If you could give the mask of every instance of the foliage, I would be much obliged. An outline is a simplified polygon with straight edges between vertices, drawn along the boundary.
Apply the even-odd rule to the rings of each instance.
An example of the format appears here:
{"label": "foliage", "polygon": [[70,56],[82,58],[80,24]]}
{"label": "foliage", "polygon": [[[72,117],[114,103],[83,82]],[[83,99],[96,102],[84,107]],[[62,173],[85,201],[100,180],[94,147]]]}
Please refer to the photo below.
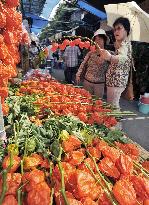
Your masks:
{"label": "foliage", "polygon": [[133,82],[134,80],[134,85],[135,97],[138,99],[140,96],[140,94],[144,94],[144,92],[149,92],[149,58],[149,44],[145,43],[137,42],[133,42],[132,47],[133,45],[133,54],[134,58],[135,66],[136,71],[134,73],[134,77]]}
{"label": "foliage", "polygon": [[24,96],[12,96],[7,99],[7,102],[9,106],[10,110],[9,114],[7,118],[8,123],[11,124],[13,121],[18,120],[19,120],[23,112],[24,113],[28,113],[29,116],[33,116],[36,112],[36,108],[37,109],[33,104],[33,103],[37,98],[37,96],[31,95],[28,95]]}
{"label": "foliage", "polygon": [[54,156],[57,156],[59,152],[60,147],[61,137],[60,133],[65,130],[67,132],[71,135],[75,135],[76,136],[85,144],[91,144],[92,140],[96,137],[105,139],[109,142],[119,141],[125,143],[127,142],[126,138],[124,137],[124,133],[120,131],[111,131],[103,125],[97,126],[99,125],[91,126],[86,124],[82,122],[77,118],[73,116],[71,116],[49,117],[42,126],[38,126],[31,122],[26,113],[22,114],[20,120],[11,125],[11,135],[9,138],[9,143],[11,144],[15,144],[18,146],[20,155],[21,154],[27,155],[34,152],[43,153],[43,149],[44,150],[46,154],[50,148],[50,150]]}
{"label": "foliage", "polygon": [[108,141],[113,142],[118,141],[124,143],[128,143],[128,138],[125,137],[125,133],[120,130],[113,130],[109,131],[107,135],[104,137],[103,138],[105,141],[110,142]]}
{"label": "foliage", "polygon": [[1,162],[4,155],[4,151],[5,151],[3,142],[0,138],[0,162]]}
{"label": "foliage", "polygon": [[12,126],[11,128],[12,132],[12,136],[9,139],[9,143],[16,143],[19,148],[20,153],[24,153],[25,155],[31,153],[35,152],[34,151],[42,153],[45,148],[49,147],[52,142],[56,139],[58,138],[59,134],[59,128],[58,128],[56,120],[52,119],[51,119],[44,124],[44,125],[40,127],[31,122],[26,114],[22,114],[22,116],[19,122],[14,123],[15,128],[14,130]]}
{"label": "foliage", "polygon": [[74,27],[74,23],[70,22],[69,20],[72,13],[76,8],[75,3],[76,5],[76,1],[74,0],[70,3],[65,1],[58,6],[60,7],[58,7],[54,17],[53,18],[50,23],[50,25],[43,29],[41,34],[40,37],[41,40],[46,38],[47,36],[51,36],[57,33],[61,30],[67,31],[68,30],[72,29]]}

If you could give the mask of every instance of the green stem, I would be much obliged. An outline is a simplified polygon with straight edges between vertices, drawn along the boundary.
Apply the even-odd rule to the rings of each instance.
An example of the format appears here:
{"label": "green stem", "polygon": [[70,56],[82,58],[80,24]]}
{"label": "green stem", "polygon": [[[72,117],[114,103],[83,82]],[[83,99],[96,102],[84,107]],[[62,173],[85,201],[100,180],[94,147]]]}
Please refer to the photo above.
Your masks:
{"label": "green stem", "polygon": [[22,205],[22,196],[21,198],[22,194],[21,189],[18,189],[17,193],[18,205]]}
{"label": "green stem", "polygon": [[11,151],[10,158],[10,169],[13,165],[13,153]]}
{"label": "green stem", "polygon": [[61,192],[64,199],[65,205],[69,205],[68,198],[67,200],[65,189],[64,176],[64,171],[61,164],[61,161],[57,161],[59,169],[61,176]]}
{"label": "green stem", "polygon": [[15,144],[17,143],[17,139],[16,130],[16,126],[14,122],[14,132]]}
{"label": "green stem", "polygon": [[135,167],[141,171],[144,175],[145,176],[149,179],[149,172],[138,163],[134,161],[133,162]]}
{"label": "green stem", "polygon": [[21,160],[21,161],[21,175],[25,174],[24,173],[23,162],[23,160]]}
{"label": "green stem", "polygon": [[101,178],[104,182],[107,189],[110,194],[111,199],[110,200],[112,199],[112,201],[111,201],[113,205],[118,205],[117,201],[115,200],[117,199],[115,199],[113,194],[109,188],[109,184],[108,183],[105,179],[105,178],[99,170],[98,166],[94,157],[87,151],[87,152],[93,161],[97,172]]}
{"label": "green stem", "polygon": [[53,198],[54,192],[54,188],[52,188],[51,193],[50,201],[50,205],[53,205]]}
{"label": "green stem", "polygon": [[18,205],[22,205],[22,189],[25,185],[29,183],[29,181],[27,181],[22,185],[21,185],[17,191],[17,193]]}
{"label": "green stem", "polygon": [[94,172],[86,162],[85,165],[89,170],[93,176],[94,178],[97,182],[98,184],[99,182],[99,184],[102,188],[111,202],[113,205],[119,205],[114,201],[116,200],[112,197],[113,193],[112,195],[110,190],[110,193],[109,190],[104,187],[102,183],[101,181],[100,183],[100,181],[94,173]]}
{"label": "green stem", "polygon": [[62,147],[60,149],[60,153],[58,159],[57,157],[57,161],[59,169],[61,176],[61,192],[64,199],[65,205],[70,205],[67,198],[65,190],[64,174],[64,169],[62,167],[61,161]]}
{"label": "green stem", "polygon": [[130,113],[114,113],[110,112],[112,113],[106,113],[106,115],[111,116],[119,117],[124,116],[136,116],[138,114]]}
{"label": "green stem", "polygon": [[2,192],[0,198],[0,205],[2,205],[3,201],[4,198],[7,191],[7,181],[6,183],[7,179],[7,173],[8,171],[7,170],[3,170],[2,177],[3,183],[2,188]]}
{"label": "green stem", "polygon": [[52,177],[53,169],[52,165],[50,163],[50,177]]}
{"label": "green stem", "polygon": [[23,157],[27,155],[27,142],[28,138],[26,136],[25,140],[25,144],[24,153]]}
{"label": "green stem", "polygon": [[[61,159],[62,151],[62,147],[60,147],[60,151],[59,156],[56,160],[57,161],[61,176],[61,192],[64,199],[65,205],[70,205],[66,196],[65,190],[64,175],[64,171],[61,164]],[[41,145],[41,147],[44,153],[46,151],[44,149]],[[39,140],[35,137],[39,144],[40,144]]]}
{"label": "green stem", "polygon": [[9,172],[14,163],[13,158],[13,153],[11,151],[10,156],[10,163],[8,167],[7,168],[7,172]]}

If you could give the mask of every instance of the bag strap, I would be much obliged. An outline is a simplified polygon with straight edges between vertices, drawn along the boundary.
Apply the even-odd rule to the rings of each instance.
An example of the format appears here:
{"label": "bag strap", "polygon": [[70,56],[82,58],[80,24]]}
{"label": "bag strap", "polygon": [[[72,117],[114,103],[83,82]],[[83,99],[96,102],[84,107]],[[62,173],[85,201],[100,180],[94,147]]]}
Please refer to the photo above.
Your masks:
{"label": "bag strap", "polygon": [[130,72],[129,79],[129,83],[132,83],[133,73],[133,71],[136,71],[134,64],[134,60],[132,54],[132,44],[130,47],[131,57],[131,61]]}
{"label": "bag strap", "polygon": [[85,73],[87,70],[87,66],[86,66],[90,58],[90,54],[89,54],[87,59],[83,67],[82,71],[83,73],[85,69]]}
{"label": "bag strap", "polygon": [[88,56],[87,61],[86,59],[85,66],[87,64],[90,58],[90,54],[91,55],[89,52]]}

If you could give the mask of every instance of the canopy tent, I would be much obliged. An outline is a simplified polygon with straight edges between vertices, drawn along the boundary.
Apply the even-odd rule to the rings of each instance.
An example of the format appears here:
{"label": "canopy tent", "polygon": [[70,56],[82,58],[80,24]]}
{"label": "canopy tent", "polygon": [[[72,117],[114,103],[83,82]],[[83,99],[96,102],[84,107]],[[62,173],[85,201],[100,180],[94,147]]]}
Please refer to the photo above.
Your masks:
{"label": "canopy tent", "polygon": [[27,13],[24,15],[28,18],[30,18],[31,22],[30,20],[31,24],[30,26],[31,32],[35,32],[33,33],[38,34],[42,29],[43,28],[47,26],[48,22],[48,20],[37,15],[32,14],[28,13]]}
{"label": "canopy tent", "polygon": [[[85,0],[86,3],[89,4],[95,8],[100,10],[104,12],[105,12],[105,10],[104,5],[111,4],[126,3],[130,1],[131,0]],[[135,0],[136,3],[139,4],[145,1],[146,0]]]}
{"label": "canopy tent", "polygon": [[103,20],[104,19],[106,19],[107,15],[106,17],[106,13],[96,8],[89,4],[85,1],[81,0],[78,0],[77,3],[81,9],[85,10],[98,17]]}
{"label": "canopy tent", "polygon": [[30,27],[30,32],[34,32],[36,34],[40,33],[41,30],[46,26],[47,26],[48,22],[48,20],[44,18],[40,17],[40,16],[42,13],[44,6],[45,5],[47,1],[45,0],[22,0],[21,3],[21,7],[23,15],[23,19],[27,19]]}
{"label": "canopy tent", "polygon": [[21,1],[22,11],[23,15],[25,16],[26,13],[28,13],[36,15],[41,15],[43,9],[45,4],[46,0],[23,0]]}

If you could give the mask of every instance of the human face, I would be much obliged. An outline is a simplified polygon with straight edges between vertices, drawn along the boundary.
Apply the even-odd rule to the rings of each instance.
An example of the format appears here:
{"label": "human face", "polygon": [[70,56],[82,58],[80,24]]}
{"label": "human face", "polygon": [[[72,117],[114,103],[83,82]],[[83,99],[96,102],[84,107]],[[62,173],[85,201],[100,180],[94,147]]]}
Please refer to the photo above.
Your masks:
{"label": "human face", "polygon": [[114,34],[116,41],[123,41],[127,36],[127,32],[123,26],[122,24],[117,24],[114,28]]}
{"label": "human face", "polygon": [[104,40],[101,36],[97,35],[96,37],[95,35],[95,42],[98,44],[100,48],[104,48]]}

